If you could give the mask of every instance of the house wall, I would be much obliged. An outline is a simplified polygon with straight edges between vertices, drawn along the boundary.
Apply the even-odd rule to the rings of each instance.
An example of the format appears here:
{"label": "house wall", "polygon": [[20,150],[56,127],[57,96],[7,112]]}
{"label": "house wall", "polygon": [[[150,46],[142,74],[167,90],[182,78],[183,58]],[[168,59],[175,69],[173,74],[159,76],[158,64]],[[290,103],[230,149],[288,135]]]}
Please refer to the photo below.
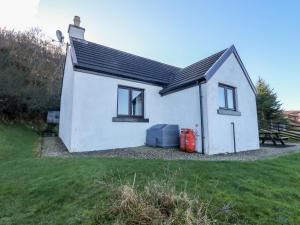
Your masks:
{"label": "house wall", "polygon": [[[231,122],[235,123],[236,146],[236,150],[239,151],[250,150],[259,148],[258,125],[257,120],[256,101],[256,97],[234,54],[231,54],[228,58],[206,84],[207,97],[206,102],[207,111],[206,115],[207,123],[207,153],[210,154],[234,152],[234,142]],[[218,96],[218,84],[221,83],[236,87],[237,107],[238,111],[241,112],[241,116],[221,115],[217,113],[219,107]]]}
{"label": "house wall", "polygon": [[[158,95],[162,87],[114,78],[75,71],[73,69],[70,54],[67,54],[61,101],[61,107],[59,135],[67,147],[71,152],[88,151],[141,146],[145,143],[146,130],[153,125],[160,123],[177,124],[182,128],[191,128],[197,130],[197,151],[201,153],[201,129],[199,91],[199,85],[163,96]],[[236,136],[236,145],[237,151],[251,150],[259,148],[255,95],[248,82],[234,55],[231,55],[208,82],[201,85],[202,86],[205,146],[205,154],[211,154],[233,152],[233,135],[231,123],[235,122]],[[145,118],[149,118],[149,123],[129,122],[112,122],[112,118],[117,115],[117,91],[118,85],[128,86],[145,89]],[[223,83],[237,88],[237,104],[242,116],[221,115],[217,113],[218,107],[218,83]]]}
{"label": "house wall", "polygon": [[196,145],[197,152],[201,152],[201,126],[200,111],[199,90],[199,86],[195,86],[190,88],[177,92],[166,95],[162,97],[163,106],[162,115],[162,119],[163,123],[172,124],[178,124],[180,129],[183,128],[190,128],[195,130],[197,134]]}
{"label": "house wall", "polygon": [[202,85],[201,83],[202,95],[202,102],[203,118],[204,136],[204,154],[209,154],[209,137],[208,115],[208,104],[209,100],[207,96],[207,83],[203,83]]}
{"label": "house wall", "polygon": [[59,134],[59,136],[62,140],[68,149],[71,147],[71,136],[72,124],[73,92],[73,87],[74,77],[73,66],[72,64],[70,50],[68,50],[66,58],[66,62],[65,67],[63,81],[63,87],[61,96],[60,113]]}
{"label": "house wall", "polygon": [[[74,93],[72,134],[72,144],[69,150],[73,152],[84,151],[100,150],[116,148],[133,147],[144,145],[145,141],[146,129],[155,124],[162,122],[162,102],[159,93],[161,87],[114,78],[90,74],[75,71],[74,89],[76,90]],[[149,118],[149,123],[139,122],[112,122],[112,118],[117,116],[117,91],[118,85],[124,85],[144,89],[145,105],[145,118]]]}
{"label": "house wall", "polygon": [[[199,90],[198,86],[186,89],[180,92],[173,93],[163,97],[159,95],[161,87],[103,76],[89,74],[75,71],[74,74],[74,91],[73,99],[72,132],[72,140],[71,145],[68,149],[72,152],[100,150],[116,148],[133,147],[140,146],[145,144],[146,130],[153,125],[160,123],[178,124],[182,128],[188,128],[197,129],[199,133],[199,138],[197,144],[197,149],[201,152],[200,131],[200,121]],[[149,118],[149,123],[131,122],[112,122],[112,118],[117,115],[117,91],[118,85],[122,85],[145,89],[145,118]]]}

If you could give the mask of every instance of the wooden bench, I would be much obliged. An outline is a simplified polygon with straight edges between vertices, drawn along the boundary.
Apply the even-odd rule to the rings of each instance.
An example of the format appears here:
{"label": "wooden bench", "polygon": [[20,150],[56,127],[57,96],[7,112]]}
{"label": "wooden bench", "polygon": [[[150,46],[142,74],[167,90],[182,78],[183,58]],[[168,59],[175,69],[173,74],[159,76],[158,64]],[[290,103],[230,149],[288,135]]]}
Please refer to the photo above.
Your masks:
{"label": "wooden bench", "polygon": [[287,141],[288,139],[288,137],[286,137],[280,136],[280,133],[278,132],[263,130],[264,131],[260,131],[259,136],[260,141],[261,139],[261,144],[264,144],[266,140],[267,141],[272,141],[274,145],[277,145],[276,141],[278,141],[283,145],[285,145],[284,141]]}

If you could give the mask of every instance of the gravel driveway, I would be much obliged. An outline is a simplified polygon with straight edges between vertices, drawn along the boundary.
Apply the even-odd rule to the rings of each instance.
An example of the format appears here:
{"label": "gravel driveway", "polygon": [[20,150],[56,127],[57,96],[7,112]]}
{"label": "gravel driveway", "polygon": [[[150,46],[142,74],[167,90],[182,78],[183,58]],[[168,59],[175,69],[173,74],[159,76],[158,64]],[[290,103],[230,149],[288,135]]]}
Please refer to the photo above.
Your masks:
{"label": "gravel driveway", "polygon": [[241,160],[248,161],[259,160],[274,157],[281,155],[287,154],[293,152],[300,152],[300,144],[288,144],[285,146],[281,146],[275,147],[272,145],[263,145],[259,150],[248,151],[236,153],[212,155],[204,155],[197,153],[187,153],[179,151],[177,148],[155,148],[144,146],[132,148],[112,149],[113,150],[96,151],[80,153],[69,153],[59,138],[55,137],[43,137],[42,142],[41,155],[44,157],[54,156],[59,157],[94,156],[97,157],[119,157],[124,158],[147,159],[153,159],[176,160]]}

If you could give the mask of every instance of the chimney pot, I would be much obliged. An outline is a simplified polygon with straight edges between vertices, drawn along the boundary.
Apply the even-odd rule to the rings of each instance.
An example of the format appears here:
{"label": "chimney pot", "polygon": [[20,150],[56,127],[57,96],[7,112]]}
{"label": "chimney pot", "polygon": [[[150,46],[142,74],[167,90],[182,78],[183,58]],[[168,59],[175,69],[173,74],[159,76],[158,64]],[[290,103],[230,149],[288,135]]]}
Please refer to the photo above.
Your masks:
{"label": "chimney pot", "polygon": [[74,16],[74,24],[75,26],[80,27],[80,21],[81,23],[80,18],[79,16],[78,16]]}

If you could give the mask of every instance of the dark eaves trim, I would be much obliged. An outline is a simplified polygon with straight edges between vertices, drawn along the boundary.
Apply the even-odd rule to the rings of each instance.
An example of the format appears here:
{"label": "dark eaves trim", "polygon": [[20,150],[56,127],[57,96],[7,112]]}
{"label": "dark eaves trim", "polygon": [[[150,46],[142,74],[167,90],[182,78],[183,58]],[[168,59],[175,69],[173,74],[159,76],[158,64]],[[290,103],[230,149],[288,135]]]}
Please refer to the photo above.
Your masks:
{"label": "dark eaves trim", "polygon": [[100,76],[107,77],[124,80],[135,82],[138,82],[147,84],[161,87],[165,87],[167,84],[167,83],[156,81],[158,80],[149,79],[121,73],[120,72],[116,73],[115,71],[105,70],[106,69],[101,70],[97,69],[87,69],[84,67],[82,67],[77,64],[73,64],[74,71],[91,74],[94,75]]}
{"label": "dark eaves trim", "polygon": [[234,53],[244,73],[249,83],[255,94],[256,95],[257,93],[256,88],[251,79],[250,76],[247,71],[239,55],[234,46],[233,45],[234,49]]}
{"label": "dark eaves trim", "polygon": [[249,84],[255,95],[256,95],[256,89],[240,57],[234,45],[231,46],[231,47],[227,49],[211,67],[205,74],[204,77],[199,78],[190,82],[183,84],[179,86],[175,86],[173,87],[167,88],[161,91],[160,92],[161,95],[165,95],[179,91],[184,89],[190,87],[197,85],[197,82],[206,81],[208,81],[216,72],[227,59],[232,53],[233,53],[239,64]]}
{"label": "dark eaves trim", "polygon": [[246,69],[243,64],[241,59],[234,45],[233,45],[225,51],[222,55],[213,65],[210,69],[206,72],[205,77],[207,81],[212,77],[221,66],[227,59],[232,53],[233,53],[239,64],[246,78],[254,93],[256,96],[256,89]]}
{"label": "dark eaves trim", "polygon": [[74,65],[76,65],[78,63],[76,53],[75,52],[72,38],[70,38],[70,43],[71,57],[73,64]]}
{"label": "dark eaves trim", "polygon": [[66,54],[65,55],[63,69],[63,75],[61,79],[63,80],[61,80],[60,93],[60,101],[61,101],[63,86],[63,81],[65,74],[65,68],[67,60],[67,55],[69,51],[70,45],[68,42],[66,45],[66,51],[65,49]]}
{"label": "dark eaves trim", "polygon": [[167,95],[172,93],[180,91],[188,88],[193,87],[198,85],[198,82],[204,82],[206,81],[204,77],[200,77],[202,78],[198,78],[186,83],[184,83],[180,85],[164,89],[159,92],[161,96]]}
{"label": "dark eaves trim", "polygon": [[83,67],[85,66],[80,66],[78,63],[76,53],[74,49],[74,46],[72,38],[70,38],[71,55],[73,66],[74,71],[82,72],[91,74],[96,75],[104,76],[114,78],[127,80],[136,82],[140,82],[157,86],[161,87],[165,87],[168,83],[169,82],[158,81],[154,79],[148,78],[140,77],[130,74],[120,72],[112,71],[114,70],[103,69],[93,68],[95,69],[87,68]]}

